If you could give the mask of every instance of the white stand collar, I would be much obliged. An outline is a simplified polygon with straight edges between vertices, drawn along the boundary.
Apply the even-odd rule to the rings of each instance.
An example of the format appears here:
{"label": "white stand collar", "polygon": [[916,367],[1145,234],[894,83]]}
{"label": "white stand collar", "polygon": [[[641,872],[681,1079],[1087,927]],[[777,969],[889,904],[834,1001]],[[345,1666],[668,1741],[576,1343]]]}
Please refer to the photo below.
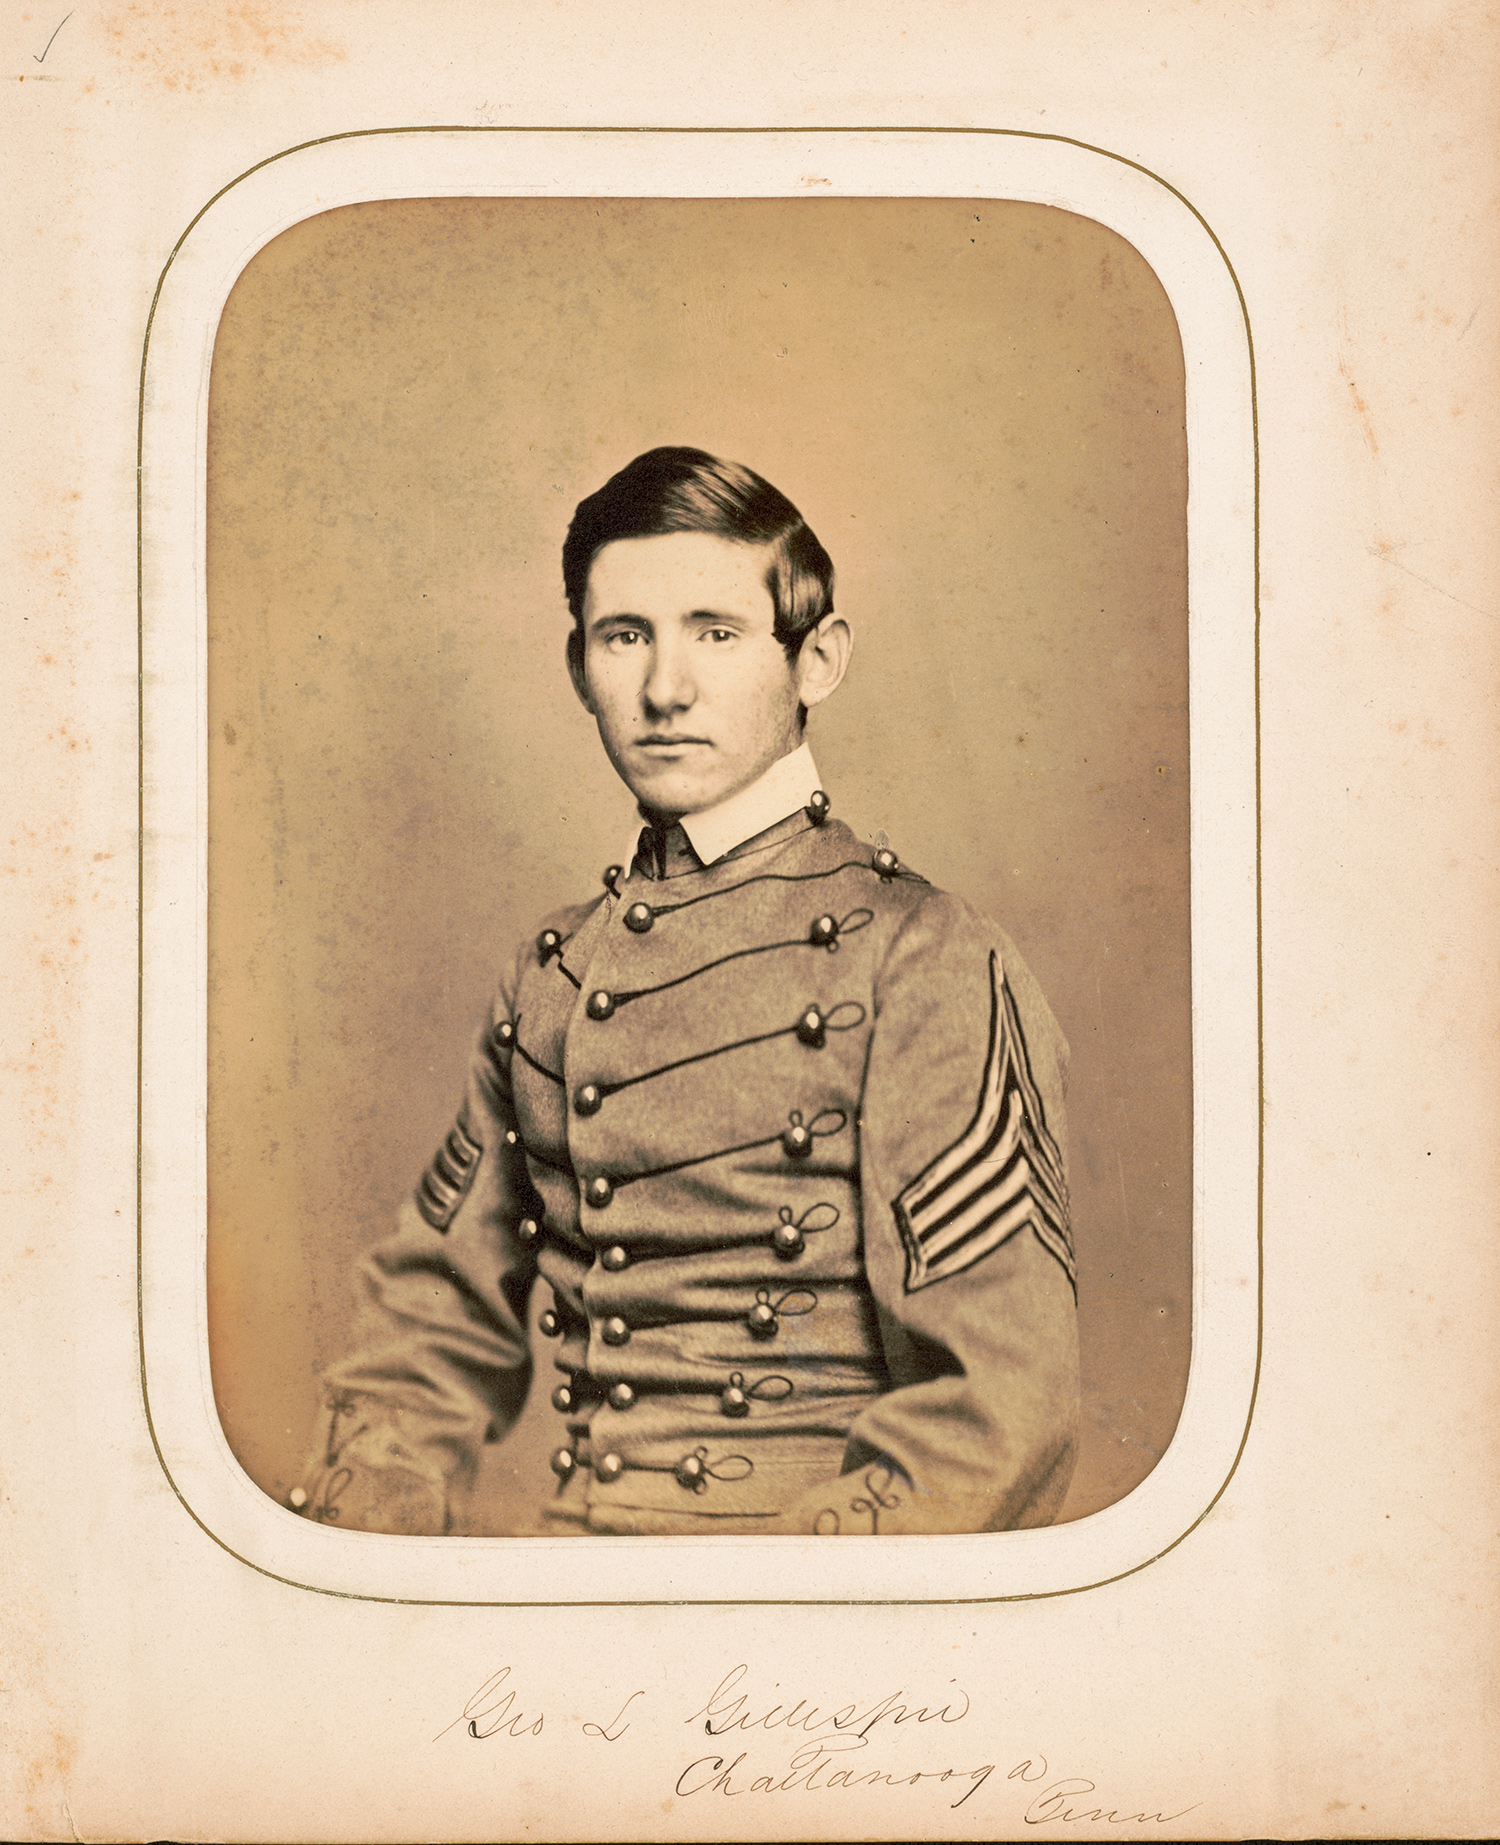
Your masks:
{"label": "white stand collar", "polygon": [[[778,823],[806,804],[821,785],[810,747],[807,743],[771,765],[758,779],[716,805],[678,820],[703,865],[711,865],[735,847]],[[627,871],[635,856],[641,823],[638,816],[622,859]]]}

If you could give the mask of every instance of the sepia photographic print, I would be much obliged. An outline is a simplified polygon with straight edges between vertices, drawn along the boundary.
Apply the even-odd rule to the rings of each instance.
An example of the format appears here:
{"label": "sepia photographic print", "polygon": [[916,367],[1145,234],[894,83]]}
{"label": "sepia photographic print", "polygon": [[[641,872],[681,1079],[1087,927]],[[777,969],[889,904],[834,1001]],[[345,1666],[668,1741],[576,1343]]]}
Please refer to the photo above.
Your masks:
{"label": "sepia photographic print", "polygon": [[1014,200],[410,198],[310,215],[259,251],[231,292],[214,340],[207,432],[209,1346],[216,1405],[234,1457],[266,1494],[317,1523],[408,1535],[852,1535],[1002,1531],[1073,1521],[1122,1499],[1166,1451],[1181,1408],[1192,1333],[1192,1043],[1190,1006],[1185,395],[1178,324],[1161,283],[1125,238],[1077,212]]}

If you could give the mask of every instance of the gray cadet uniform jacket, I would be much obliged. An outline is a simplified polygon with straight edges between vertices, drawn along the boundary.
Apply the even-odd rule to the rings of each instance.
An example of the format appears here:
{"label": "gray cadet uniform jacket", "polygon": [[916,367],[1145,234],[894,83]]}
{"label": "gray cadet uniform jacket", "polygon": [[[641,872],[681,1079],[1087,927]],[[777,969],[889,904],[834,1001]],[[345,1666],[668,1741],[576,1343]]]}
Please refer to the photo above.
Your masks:
{"label": "gray cadet uniform jacket", "polygon": [[654,880],[642,857],[597,900],[558,915],[521,952],[476,1046],[458,1118],[389,1238],[361,1263],[362,1317],[357,1354],[333,1369],[314,1467],[293,1500],[313,1516],[379,1530],[440,1532],[449,1527],[448,1487],[472,1479],[482,1447],[515,1421],[531,1377],[526,1301],[538,1273],[552,1294],[543,1317],[558,1433],[540,1529],[610,1534],[968,1532],[1046,1524],[1057,1512],[1073,1469],[1078,1409],[1075,1278],[1064,1166],[1065,1042],[1010,940],[983,917],[860,841],[815,801],[707,868]]}

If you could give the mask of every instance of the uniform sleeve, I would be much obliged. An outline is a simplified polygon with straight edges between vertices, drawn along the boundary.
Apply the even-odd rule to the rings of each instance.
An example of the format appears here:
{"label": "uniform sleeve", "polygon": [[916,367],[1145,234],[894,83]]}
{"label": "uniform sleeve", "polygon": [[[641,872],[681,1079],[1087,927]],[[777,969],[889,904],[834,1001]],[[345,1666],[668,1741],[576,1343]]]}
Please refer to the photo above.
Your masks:
{"label": "uniform sleeve", "polygon": [[892,1387],[853,1421],[841,1478],[800,1498],[782,1528],[830,1534],[992,1531],[1047,1524],[1060,1508],[1075,1462],[1079,1408],[1076,1288],[1065,1170],[1064,1041],[1033,979],[1006,938],[956,900],[935,892],[902,925],[877,980],[875,1019],[859,1126],[865,1261]]}
{"label": "uniform sleeve", "polygon": [[472,1483],[482,1445],[508,1430],[524,1403],[531,1371],[526,1316],[535,1263],[524,1229],[528,1215],[539,1216],[513,1121],[508,1064],[497,1043],[495,1027],[512,1014],[504,987],[487,1026],[475,1040],[465,1092],[452,1126],[399,1214],[397,1230],[357,1263],[358,1318],[352,1355],[325,1372],[325,1399],[308,1474],[291,1502],[307,1516],[357,1529],[435,1535],[451,1528],[450,1489]]}

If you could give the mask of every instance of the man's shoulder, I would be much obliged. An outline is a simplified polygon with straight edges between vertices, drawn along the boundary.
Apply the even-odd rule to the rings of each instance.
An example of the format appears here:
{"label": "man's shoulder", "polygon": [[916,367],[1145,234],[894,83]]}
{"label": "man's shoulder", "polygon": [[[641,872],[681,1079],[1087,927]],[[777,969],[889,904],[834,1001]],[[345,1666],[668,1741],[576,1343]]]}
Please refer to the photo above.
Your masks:
{"label": "man's shoulder", "polygon": [[961,896],[935,883],[891,845],[883,832],[873,841],[861,841],[847,826],[831,827],[818,843],[824,853],[873,872],[865,891],[876,918],[887,926],[883,932],[891,945],[904,944],[908,937],[926,947],[950,946],[960,952],[972,945],[1002,948],[1015,955],[1014,945],[996,922]]}
{"label": "man's shoulder", "polygon": [[968,898],[928,881],[914,877],[893,896],[899,915],[899,942],[902,947],[962,955],[972,952],[995,952],[1005,963],[1019,962],[1020,956],[1014,941],[993,916],[978,908]]}
{"label": "man's shoulder", "polygon": [[579,933],[599,910],[606,895],[601,891],[586,901],[555,907],[540,915],[516,940],[514,948],[502,971],[498,1004],[505,1011],[506,996],[514,992],[528,966],[546,964]]}
{"label": "man's shoulder", "polygon": [[969,1002],[970,998],[991,988],[1008,988],[1029,1031],[1054,1041],[1060,1062],[1067,1063],[1067,1042],[1040,986],[1014,939],[995,918],[962,896],[912,874],[891,887],[887,902],[896,913],[876,987],[915,982],[926,988],[936,1009]]}
{"label": "man's shoulder", "polygon": [[564,937],[576,934],[598,910],[606,897],[602,891],[587,900],[555,908],[539,918],[534,927],[522,936],[522,949],[535,945],[540,936],[550,931]]}
{"label": "man's shoulder", "polygon": [[1025,967],[1015,943],[998,922],[960,895],[933,882],[881,833],[872,840],[861,839],[847,824],[836,820],[780,838],[768,834],[769,848],[758,853],[753,849],[724,861],[726,872],[756,883],[760,874],[792,885],[849,871],[857,878],[857,892],[881,927],[872,933],[889,946],[916,944],[921,951],[943,949],[961,956],[974,949],[995,951],[1006,964]]}

